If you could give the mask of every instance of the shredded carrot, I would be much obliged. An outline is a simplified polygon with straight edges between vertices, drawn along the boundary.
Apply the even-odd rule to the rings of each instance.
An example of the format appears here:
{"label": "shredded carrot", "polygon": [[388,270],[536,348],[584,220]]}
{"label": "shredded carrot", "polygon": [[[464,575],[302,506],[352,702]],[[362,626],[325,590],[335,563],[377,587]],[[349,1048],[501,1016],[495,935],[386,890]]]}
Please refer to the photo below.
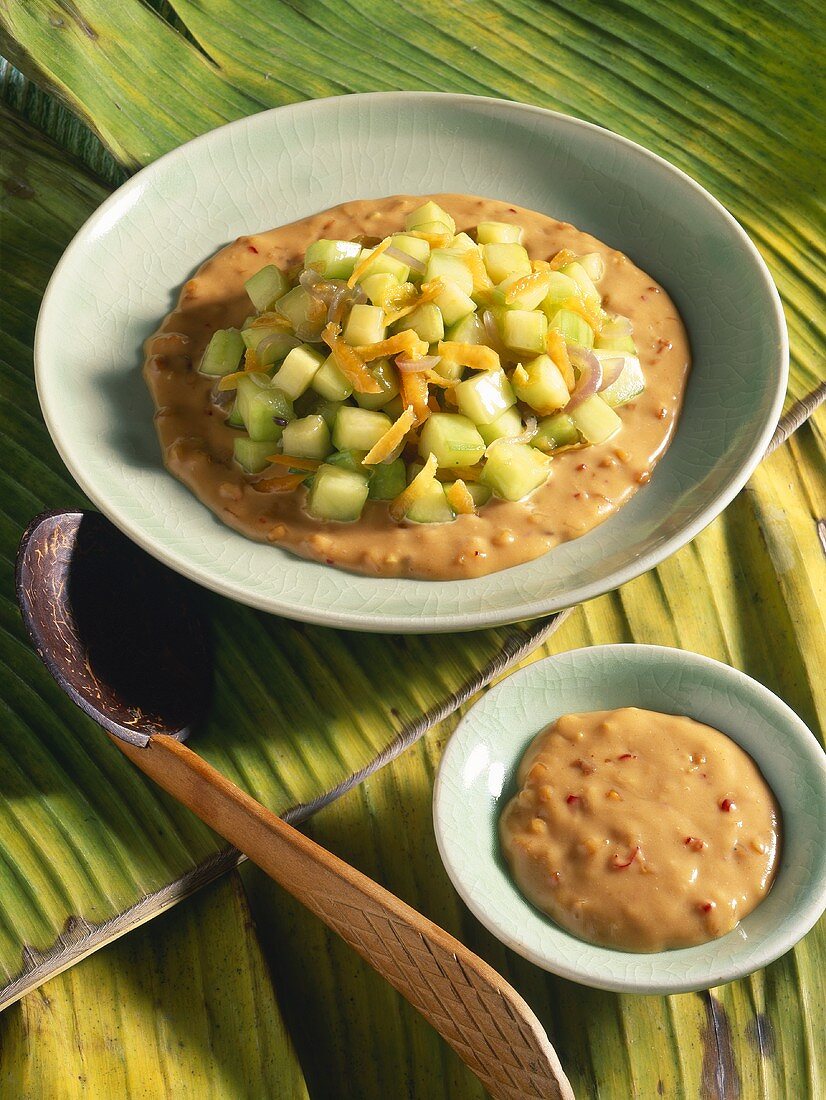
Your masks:
{"label": "shredded carrot", "polygon": [[441,410],[441,406],[438,400],[435,395],[431,395],[428,399],[428,407],[432,413],[439,413]]}
{"label": "shredded carrot", "polygon": [[575,388],[576,380],[567,350],[566,344],[562,334],[554,330],[549,330],[546,339],[546,352],[560,371],[570,393]]}
{"label": "shredded carrot", "polygon": [[445,247],[451,243],[454,235],[447,230],[445,234],[429,233],[413,229],[415,230],[405,230],[405,235],[413,237],[427,241],[432,248],[440,248]]}
{"label": "shredded carrot", "polygon": [[470,270],[473,278],[473,293],[480,293],[492,290],[494,285],[487,271],[481,254],[476,248],[460,254],[462,260]]}
{"label": "shredded carrot", "polygon": [[414,360],[426,356],[428,352],[428,344],[420,339],[414,330],[407,329],[382,341],[368,345],[362,345],[351,349],[362,364],[379,358],[392,356],[403,353],[409,358]]}
{"label": "shredded carrot", "polygon": [[263,369],[259,365],[256,351],[252,348],[248,348],[245,353],[244,362],[244,372],[259,372]]}
{"label": "shredded carrot", "polygon": [[372,465],[386,462],[391,458],[401,445],[410,429],[416,422],[416,416],[412,407],[407,407],[399,417],[376,443],[362,461],[368,465]]}
{"label": "shredded carrot", "polygon": [[500,368],[500,361],[499,356],[495,350],[485,345],[476,345],[456,342],[440,341],[438,349],[439,355],[451,362],[477,370],[494,370]]}
{"label": "shredded carrot", "polygon": [[385,318],[385,323],[390,325],[412,312],[421,305],[434,300],[444,290],[444,283],[441,278],[437,278],[427,283],[422,283],[421,292],[414,300],[398,308],[394,312],[388,313]]}
{"label": "shredded carrot", "polygon": [[544,295],[550,286],[550,270],[540,270],[524,276],[514,282],[507,290],[505,296],[505,304],[513,304],[523,293],[536,290],[542,290]]}
{"label": "shredded carrot", "polygon": [[246,375],[254,373],[259,373],[266,376],[266,370],[260,368],[254,371],[250,371],[243,369],[221,377],[217,387],[219,391],[224,391],[236,389],[238,380]]}
{"label": "shredded carrot", "polygon": [[354,288],[371,263],[391,245],[391,238],[387,237],[382,241],[365,257],[359,260],[347,282],[348,288]]}
{"label": "shredded carrot", "polygon": [[267,461],[274,464],[289,467],[297,470],[311,472],[317,470],[322,463],[318,460],[281,454],[275,454],[267,457]]}
{"label": "shredded carrot", "polygon": [[553,270],[557,270],[576,260],[576,254],[568,249],[562,249],[553,256],[550,261],[550,265]]}
{"label": "shredded carrot", "polygon": [[533,272],[546,271],[551,271],[551,265],[549,261],[536,259],[538,260],[531,260],[531,267]]}
{"label": "shredded carrot", "polygon": [[474,514],[476,510],[475,502],[463,479],[458,479],[445,490],[445,495],[453,511],[458,514]]}
{"label": "shredded carrot", "polygon": [[[403,492],[392,501],[389,508],[390,516],[397,521],[403,519],[410,506],[423,495],[434,478],[438,465],[435,455],[431,453],[422,469],[413,479]],[[419,377],[417,374],[411,377]]]}
{"label": "shredded carrot", "polygon": [[458,381],[454,379],[449,379],[444,377],[433,370],[426,370],[424,373],[429,383],[433,384],[445,389],[451,389],[457,385]]}
{"label": "shredded carrot", "polygon": [[401,397],[405,408],[412,407],[415,417],[415,424],[422,424],[430,415],[430,409],[428,405],[428,383],[424,373],[420,372],[399,372],[400,378]]}
{"label": "shredded carrot", "polygon": [[322,333],[322,339],[330,348],[337,366],[356,391],[362,393],[382,393],[382,387],[364,366],[365,360],[361,358],[356,349],[346,344],[340,335],[340,326],[331,322],[326,325]]}
{"label": "shredded carrot", "polygon": [[264,493],[283,493],[292,492],[302,484],[308,475],[306,472],[297,474],[288,474],[284,476],[260,480],[252,483],[254,489],[259,492]]}
{"label": "shredded carrot", "polygon": [[249,328],[270,327],[274,327],[288,329],[292,327],[288,319],[280,314],[271,311],[263,313],[257,317],[250,323]]}
{"label": "shredded carrot", "polygon": [[557,309],[565,309],[576,313],[584,319],[597,335],[601,332],[603,324],[601,307],[596,302],[589,302],[573,296],[562,301],[558,304]]}

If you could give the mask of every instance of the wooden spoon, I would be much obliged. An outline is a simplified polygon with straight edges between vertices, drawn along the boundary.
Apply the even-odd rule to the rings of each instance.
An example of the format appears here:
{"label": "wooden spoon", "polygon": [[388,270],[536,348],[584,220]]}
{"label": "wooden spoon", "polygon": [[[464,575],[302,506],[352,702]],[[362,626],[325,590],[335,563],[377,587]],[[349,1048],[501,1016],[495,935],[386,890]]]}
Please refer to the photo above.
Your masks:
{"label": "wooden spoon", "polygon": [[231,783],[182,742],[205,714],[212,675],[208,638],[195,608],[195,588],[142,552],[97,512],[54,512],[36,518],[22,537],[17,564],[17,598],[37,652],[62,689],[107,732],[115,745],[159,785],[250,858],[352,946],[435,1027],[497,1099],[573,1100],[573,1093],[543,1028],[525,1001],[491,967],[452,936],[374,882],[312,841]]}

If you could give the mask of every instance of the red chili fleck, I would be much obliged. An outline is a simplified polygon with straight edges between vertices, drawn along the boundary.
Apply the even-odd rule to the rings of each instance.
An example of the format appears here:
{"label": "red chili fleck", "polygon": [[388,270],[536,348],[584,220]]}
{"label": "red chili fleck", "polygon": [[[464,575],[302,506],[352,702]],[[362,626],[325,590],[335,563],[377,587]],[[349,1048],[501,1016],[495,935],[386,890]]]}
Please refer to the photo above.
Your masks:
{"label": "red chili fleck", "polygon": [[248,244],[248,250],[254,254],[258,254],[260,252],[259,251],[254,245],[250,244],[249,246]]}
{"label": "red chili fleck", "polygon": [[576,803],[580,801],[580,796],[573,794],[569,794],[566,799],[566,803],[570,805]]}
{"label": "red chili fleck", "polygon": [[731,798],[726,798],[721,801],[720,805],[720,809],[725,812],[729,812],[733,809],[736,809],[736,805]]}
{"label": "red chili fleck", "polygon": [[715,903],[710,901],[704,903],[700,903],[698,907],[702,912],[707,913],[711,911],[715,908]]}
{"label": "red chili fleck", "polygon": [[689,836],[684,839],[684,844],[694,851],[701,851],[705,846],[705,842],[698,838]]}
{"label": "red chili fleck", "polygon": [[579,471],[584,471],[588,469],[588,467],[586,463],[582,463],[578,465],[577,465],[576,469]]}
{"label": "red chili fleck", "polygon": [[613,859],[614,866],[618,869],[624,869],[631,865],[635,860],[640,852],[640,847],[638,846],[634,848],[634,849],[630,857],[627,861],[621,862],[617,853],[614,854]]}
{"label": "red chili fleck", "polygon": [[637,759],[636,754],[628,753],[620,755],[617,759],[621,761],[628,759]]}

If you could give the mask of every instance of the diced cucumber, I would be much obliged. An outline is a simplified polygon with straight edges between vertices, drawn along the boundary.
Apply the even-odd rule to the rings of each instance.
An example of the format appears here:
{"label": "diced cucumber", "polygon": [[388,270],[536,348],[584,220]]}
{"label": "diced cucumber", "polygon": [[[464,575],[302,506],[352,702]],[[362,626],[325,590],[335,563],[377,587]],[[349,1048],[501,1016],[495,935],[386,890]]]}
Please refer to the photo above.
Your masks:
{"label": "diced cucumber", "polygon": [[333,429],[333,444],[338,451],[351,449],[369,451],[387,431],[393,425],[390,419],[385,413],[344,405],[339,411]]}
{"label": "diced cucumber", "polygon": [[439,467],[473,466],[482,459],[485,451],[485,442],[472,421],[463,415],[451,413],[432,413],[425,423],[420,435],[419,454],[425,461],[431,453],[435,455]]}
{"label": "diced cucumber", "polygon": [[578,442],[579,436],[577,429],[571,417],[563,412],[546,418],[539,422],[537,433],[531,441],[531,445],[547,453],[560,447],[572,445]]}
{"label": "diced cucumber", "polygon": [[577,283],[581,296],[585,299],[599,304],[601,300],[600,295],[598,290],[580,263],[575,262],[566,265],[560,269],[563,274],[571,278]]}
{"label": "diced cucumber", "polygon": [[460,411],[477,425],[491,423],[517,401],[509,381],[502,370],[475,372],[471,377],[460,383],[453,390]]}
{"label": "diced cucumber", "polygon": [[487,333],[481,317],[474,312],[446,330],[446,339],[453,342],[472,344],[476,345],[487,343]]}
{"label": "diced cucumber", "polygon": [[482,252],[485,265],[488,275],[495,284],[499,284],[510,275],[526,275],[531,273],[531,264],[527,251],[522,245],[514,243],[491,243],[482,245]]}
{"label": "diced cucumber", "polygon": [[546,284],[543,282],[523,290],[510,302],[506,301],[507,294],[515,284],[525,277],[524,275],[516,274],[507,277],[495,288],[494,299],[497,304],[508,309],[535,310],[541,305],[546,296]]}
{"label": "diced cucumber", "polygon": [[521,353],[537,355],[545,350],[548,327],[548,319],[541,310],[523,310],[513,309],[505,312],[502,318],[501,327],[502,338],[507,347]]}
{"label": "diced cucumber", "polygon": [[303,286],[296,286],[276,302],[275,310],[287,319],[295,331],[301,326],[312,325],[318,323],[320,312],[324,307],[318,300],[308,293]]}
{"label": "diced cucumber", "polygon": [[374,306],[387,308],[389,296],[399,289],[399,282],[393,275],[386,273],[381,273],[367,276],[360,284],[361,288]]}
{"label": "diced cucumber", "polygon": [[291,401],[283,391],[275,386],[269,378],[262,374],[250,373],[238,379],[236,394],[236,405],[250,438],[254,441],[264,441],[277,442],[281,437],[284,422],[292,418],[293,410]]}
{"label": "diced cucumber", "polygon": [[579,287],[575,280],[559,271],[553,271],[549,273],[550,283],[545,297],[542,303],[542,307],[548,316],[552,317],[557,311],[561,302],[571,298],[579,298]]}
{"label": "diced cucumber", "polygon": [[438,239],[438,247],[446,247],[452,239],[454,235],[449,225],[442,222],[427,222],[416,226],[408,231],[412,233],[421,233]]}
{"label": "diced cucumber", "polygon": [[362,251],[361,245],[355,242],[341,240],[321,239],[308,246],[304,260],[304,267],[313,269],[326,279],[348,279],[354,269]]}
{"label": "diced cucumber", "polygon": [[521,225],[491,221],[478,223],[476,231],[477,240],[479,244],[500,244],[521,243],[523,232]]}
{"label": "diced cucumber", "polygon": [[[410,274],[410,269],[409,265],[389,255],[385,252],[380,253],[368,263],[364,270],[357,280],[359,284],[372,275],[385,273],[393,275],[399,284],[408,281]],[[366,261],[373,253],[375,249],[364,249],[361,258],[361,262]]]}
{"label": "diced cucumber", "polygon": [[476,306],[472,298],[461,289],[454,281],[444,279],[444,288],[434,300],[434,304],[438,307],[442,315],[444,326],[452,326],[457,324],[474,312]]}
{"label": "diced cucumber", "polygon": [[378,464],[373,467],[369,485],[369,495],[370,499],[391,500],[398,496],[404,489],[406,485],[406,475],[405,464],[401,458],[397,458],[393,462],[386,464]]}
{"label": "diced cucumber", "polygon": [[358,405],[362,408],[373,410],[383,408],[399,393],[399,384],[396,370],[387,357],[373,361],[367,368],[369,372],[382,388],[381,393],[355,393],[354,397]]}
{"label": "diced cucumber", "polygon": [[511,382],[518,398],[525,402],[541,415],[549,414],[567,405],[570,396],[566,383],[559,369],[547,354],[542,354],[523,365],[517,365],[511,377]]}
{"label": "diced cucumber", "polygon": [[631,326],[627,318],[618,315],[604,322],[600,333],[594,339],[594,347],[603,350],[614,350],[629,353],[636,356],[636,347],[630,330]]}
{"label": "diced cucumber", "polygon": [[244,428],[244,423],[238,408],[238,401],[234,401],[231,409],[225,421],[226,425],[235,428]]}
{"label": "diced cucumber", "polygon": [[605,271],[605,262],[601,254],[596,252],[579,256],[577,261],[589,278],[594,284],[599,283],[603,276]]}
{"label": "diced cucumber", "polygon": [[442,483],[434,479],[424,487],[423,493],[407,510],[405,518],[413,522],[422,523],[439,523],[450,522],[455,518],[454,514],[447,501]]}
{"label": "diced cucumber", "polygon": [[262,325],[243,329],[242,336],[246,347],[255,351],[260,366],[270,366],[282,360],[297,343],[296,337],[277,326],[266,326]]}
{"label": "diced cucumber", "polygon": [[325,461],[329,464],[334,465],[369,476],[370,471],[366,469],[363,464],[363,460],[367,453],[366,451],[358,450],[347,450],[343,451],[337,451],[329,455]]}
{"label": "diced cucumber", "polygon": [[345,400],[353,393],[353,387],[338,367],[332,355],[329,355],[324,361],[312,379],[312,388],[324,398],[333,402],[340,402]]}
{"label": "diced cucumber", "polygon": [[[465,482],[465,485],[471,496],[477,509],[485,505],[490,499],[492,494],[491,489],[479,482]],[[446,492],[456,482],[443,482],[443,487]]]}
{"label": "diced cucumber", "polygon": [[624,365],[620,374],[614,382],[603,390],[599,395],[605,403],[614,408],[624,404],[640,394],[645,388],[645,379],[638,357],[631,355],[601,350],[595,352],[604,365],[619,358],[624,359]]}
{"label": "diced cucumber", "polygon": [[248,296],[259,313],[270,310],[278,299],[285,295],[289,289],[289,281],[284,273],[276,265],[267,265],[246,281],[244,285]]}
{"label": "diced cucumber", "polygon": [[[462,378],[465,368],[459,361],[446,358],[442,358],[435,368],[435,371],[443,377],[453,381],[458,381]],[[438,354],[438,345],[435,350],[432,350],[432,354]]]}
{"label": "diced cucumber", "polygon": [[[394,234],[392,238],[392,245],[401,251],[422,263],[426,263],[430,253],[430,246],[428,242],[421,238],[414,237],[403,233],[401,234]],[[411,277],[416,274],[411,271]]]}
{"label": "diced cucumber", "polygon": [[290,350],[273,379],[273,383],[293,400],[297,398],[309,388],[316,374],[324,361],[324,356],[308,345],[304,344]]}
{"label": "diced cucumber", "polygon": [[437,204],[431,200],[411,212],[405,219],[404,226],[405,230],[416,230],[423,231],[421,227],[433,222],[440,223],[448,227],[452,237],[456,232],[456,227],[453,218]]}
{"label": "diced cucumber", "polygon": [[603,443],[614,435],[622,427],[622,422],[614,410],[607,405],[600,395],[595,394],[571,411],[571,418],[579,432],[588,443],[595,444]]}
{"label": "diced cucumber", "polygon": [[465,294],[471,296],[473,289],[473,277],[470,267],[463,259],[461,254],[444,249],[435,249],[431,251],[426,267],[425,281],[429,282],[438,278],[452,282]]}
{"label": "diced cucumber", "polygon": [[241,333],[236,329],[225,329],[214,332],[204,353],[199,368],[201,373],[212,376],[222,376],[232,373],[237,370],[245,349],[245,344]]}
{"label": "diced cucumber", "polygon": [[331,430],[337,414],[342,405],[341,401],[322,399],[316,401],[311,408],[310,411],[322,416]]}
{"label": "diced cucumber", "polygon": [[314,518],[344,522],[353,522],[359,518],[368,495],[368,480],[366,476],[334,465],[324,464],[316,471],[307,500],[307,510]]}
{"label": "diced cucumber", "polygon": [[527,444],[502,442],[491,449],[481,476],[482,483],[486,485],[498,496],[511,501],[519,501],[545,482],[550,471],[550,460],[541,452]]}
{"label": "diced cucumber", "polygon": [[441,312],[435,302],[427,302],[418,306],[409,314],[399,320],[393,327],[393,332],[399,332],[409,329],[413,329],[420,338],[429,344],[436,343],[444,338],[444,324]]}
{"label": "diced cucumber", "polygon": [[466,232],[462,232],[454,236],[448,247],[453,251],[464,252],[470,249],[476,249],[476,243]]}
{"label": "diced cucumber", "polygon": [[247,473],[254,474],[262,472],[269,464],[267,459],[273,452],[273,441],[254,441],[246,436],[235,438],[233,444],[234,458]]}
{"label": "diced cucumber", "polygon": [[330,453],[332,449],[330,431],[324,418],[318,414],[312,414],[302,418],[291,421],[284,427],[281,441],[283,454],[314,459],[325,459]]}
{"label": "diced cucumber", "polygon": [[343,336],[345,342],[352,346],[366,345],[379,342],[384,339],[386,329],[384,321],[384,312],[380,306],[364,304],[356,304],[352,307],[344,329]]}
{"label": "diced cucumber", "polygon": [[495,420],[489,424],[478,424],[477,428],[486,445],[492,443],[495,439],[512,437],[520,435],[524,429],[521,416],[516,406],[511,406]]}
{"label": "diced cucumber", "polygon": [[594,334],[590,325],[576,312],[566,309],[562,309],[553,314],[549,322],[549,327],[561,334],[567,343],[590,348],[594,346]]}

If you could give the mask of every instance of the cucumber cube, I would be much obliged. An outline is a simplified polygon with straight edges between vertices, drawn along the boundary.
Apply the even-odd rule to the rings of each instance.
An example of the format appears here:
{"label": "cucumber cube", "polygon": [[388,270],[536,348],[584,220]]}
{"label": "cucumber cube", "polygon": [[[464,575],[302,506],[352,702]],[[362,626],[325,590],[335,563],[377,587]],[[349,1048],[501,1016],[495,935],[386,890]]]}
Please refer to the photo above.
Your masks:
{"label": "cucumber cube", "polygon": [[503,413],[495,420],[489,424],[481,424],[476,427],[487,446],[497,438],[508,438],[520,435],[523,430],[522,418],[517,408],[513,406]]}
{"label": "cucumber cube", "polygon": [[284,427],[281,441],[283,454],[314,459],[325,459],[332,450],[330,431],[322,415],[312,414],[302,418],[291,421]]}
{"label": "cucumber cube", "polygon": [[287,355],[273,379],[273,384],[287,394],[292,400],[296,399],[309,388],[317,372],[324,361],[324,355],[309,346],[304,344],[292,349]]}
{"label": "cucumber cube", "polygon": [[478,425],[491,423],[517,402],[510,383],[502,370],[476,372],[471,377],[460,383],[453,390],[460,412]]}
{"label": "cucumber cube", "polygon": [[455,516],[445,496],[444,489],[441,483],[434,479],[425,486],[422,494],[408,509],[405,518],[415,523],[441,523],[454,521]]}
{"label": "cucumber cube", "polygon": [[513,309],[505,312],[502,317],[501,326],[502,339],[506,346],[517,352],[536,355],[545,350],[548,327],[548,321],[544,313],[538,310],[527,310]]}
{"label": "cucumber cube", "polygon": [[433,413],[426,421],[420,435],[419,454],[425,461],[431,453],[435,455],[439,467],[473,466],[482,459],[485,451],[485,442],[472,421],[463,415],[451,413]]}
{"label": "cucumber cube", "polygon": [[235,438],[233,446],[235,459],[247,473],[254,474],[260,473],[269,465],[268,458],[273,452],[273,441],[254,441],[245,436]]}
{"label": "cucumber cube", "polygon": [[276,265],[267,265],[246,281],[244,285],[248,296],[256,309],[260,313],[270,310],[278,299],[285,295],[289,289],[289,281],[284,273]]}
{"label": "cucumber cube", "polygon": [[426,231],[420,228],[434,222],[440,223],[448,228],[451,235],[455,235],[456,231],[455,223],[451,216],[433,201],[429,201],[414,210],[405,218],[404,226],[405,230],[413,230]]}
{"label": "cucumber cube", "polygon": [[519,501],[545,482],[550,471],[550,459],[540,451],[526,444],[504,442],[491,449],[481,476],[481,482],[492,490],[498,496],[510,501]]}
{"label": "cucumber cube", "polygon": [[338,412],[342,405],[341,401],[322,399],[315,402],[310,411],[323,417],[328,426],[331,430]]}
{"label": "cucumber cube", "polygon": [[[457,323],[449,327],[446,331],[446,339],[452,342],[464,343],[476,345],[487,343],[488,339],[486,330],[483,321],[475,312],[465,317]],[[444,373],[440,365],[440,373]]]}
{"label": "cucumber cube", "polygon": [[622,422],[614,410],[607,405],[600,395],[593,395],[571,411],[571,418],[579,432],[588,443],[595,444],[603,443],[614,435],[622,427]]}
{"label": "cucumber cube", "polygon": [[594,343],[594,334],[592,328],[578,313],[565,309],[560,309],[552,316],[549,322],[549,327],[561,334],[567,343],[590,348]]}
{"label": "cucumber cube", "polygon": [[575,280],[559,271],[549,272],[550,284],[542,304],[542,307],[550,319],[557,311],[560,303],[568,299],[579,297],[579,287]]}
{"label": "cucumber cube", "polygon": [[[410,271],[409,265],[383,252],[369,262],[357,281],[360,285],[368,276],[385,273],[393,275],[398,283],[404,283],[409,279]],[[372,249],[364,249],[360,260],[365,261],[376,250]]]}
{"label": "cucumber cube", "polygon": [[441,312],[436,304],[431,301],[418,306],[409,314],[399,320],[393,327],[393,332],[399,332],[409,329],[414,330],[419,337],[427,343],[436,343],[444,338],[444,324]]}
{"label": "cucumber cube", "polygon": [[464,252],[470,249],[476,249],[476,243],[466,232],[461,232],[453,237],[452,241],[450,242],[449,249],[453,251]]}
{"label": "cucumber cube", "polygon": [[321,306],[318,300],[312,296],[301,286],[296,286],[276,302],[275,307],[276,311],[288,320],[294,330],[305,325],[312,325],[318,323]]}
{"label": "cucumber cube", "polygon": [[470,267],[463,259],[461,254],[444,249],[434,249],[431,253],[426,266],[425,281],[429,282],[437,278],[452,282],[464,293],[469,296],[473,293],[473,277]]}
{"label": "cucumber cube", "polygon": [[370,471],[366,470],[363,464],[363,460],[367,452],[359,450],[347,450],[334,452],[327,457],[326,462],[354,472],[358,472],[369,477]]}
{"label": "cucumber cube", "polygon": [[359,518],[368,495],[368,480],[366,476],[334,465],[324,464],[316,471],[307,501],[307,510],[314,518],[344,522],[352,522]]}
{"label": "cucumber cube", "polygon": [[[488,487],[480,482],[466,482],[465,485],[471,496],[477,508],[481,507],[490,500],[492,493]],[[442,482],[445,492],[456,482]]]}
{"label": "cucumber cube", "polygon": [[334,358],[331,354],[324,361],[312,379],[312,388],[324,398],[332,402],[341,402],[347,399],[353,392],[352,386],[335,362]]}
{"label": "cucumber cube", "polygon": [[400,284],[393,275],[386,273],[367,276],[360,284],[361,288],[374,306],[388,308],[388,299],[392,292],[398,290]]}
{"label": "cucumber cube", "polygon": [[296,338],[282,329],[274,326],[260,326],[243,330],[242,335],[247,348],[255,350],[259,365],[263,367],[271,366],[282,360],[297,344]]}
{"label": "cucumber cube", "polygon": [[326,279],[348,279],[354,269],[362,251],[361,245],[355,242],[340,240],[321,239],[308,246],[304,260],[304,267],[313,269]]}
{"label": "cucumber cube", "polygon": [[243,428],[244,424],[238,408],[238,401],[234,401],[231,409],[225,421],[226,425],[235,428]]}
{"label": "cucumber cube", "polygon": [[624,365],[620,374],[614,382],[603,390],[599,395],[604,402],[613,408],[624,404],[640,394],[645,388],[645,380],[639,360],[635,355],[624,354],[602,351],[594,351],[604,365],[619,358],[624,359]]}
{"label": "cucumber cube", "polygon": [[562,273],[572,279],[577,283],[580,295],[585,299],[599,304],[601,300],[600,295],[598,290],[580,263],[573,262],[560,269]]}
{"label": "cucumber cube", "polygon": [[605,262],[602,255],[597,252],[579,256],[577,261],[589,278],[594,284],[598,283],[604,275],[605,269]]}
{"label": "cucumber cube", "polygon": [[461,289],[455,282],[445,279],[444,288],[433,301],[440,311],[445,326],[453,326],[475,311],[476,306],[472,298]]}
{"label": "cucumber cube", "polygon": [[477,240],[479,244],[502,244],[521,243],[523,231],[521,226],[514,224],[495,222],[482,222],[477,225]]}
{"label": "cucumber cube", "polygon": [[354,304],[352,308],[344,328],[343,337],[346,343],[352,346],[366,345],[379,342],[385,338],[384,312],[380,306],[364,304]]}
{"label": "cucumber cube", "polygon": [[486,269],[489,276],[494,283],[498,284],[511,275],[526,275],[531,273],[531,264],[527,251],[522,245],[513,243],[492,243],[482,245],[482,253]]}
{"label": "cucumber cube", "polygon": [[406,475],[405,464],[401,458],[397,458],[392,463],[374,465],[369,484],[369,498],[380,500],[392,500],[400,494],[406,486]]}
{"label": "cucumber cube", "polygon": [[236,329],[223,329],[215,332],[211,338],[203,355],[199,368],[201,373],[212,376],[222,376],[232,373],[237,370],[245,349],[245,344],[242,334]]}
{"label": "cucumber cube", "polygon": [[344,405],[339,411],[334,424],[332,439],[336,450],[346,450],[351,449],[369,451],[389,429],[393,423],[388,416],[380,412]]}
{"label": "cucumber cube", "polygon": [[545,452],[549,452],[561,447],[576,444],[579,439],[579,434],[570,415],[563,413],[559,413],[540,421],[537,433],[531,441],[531,445]]}
{"label": "cucumber cube", "polygon": [[524,365],[518,365],[513,372],[511,380],[515,392],[518,398],[525,402],[541,415],[549,414],[567,405],[570,396],[565,380],[555,363],[544,353]]}
{"label": "cucumber cube", "polygon": [[250,373],[238,379],[236,394],[236,405],[251,440],[275,442],[280,439],[285,422],[292,418],[293,414],[292,402],[282,390],[274,386],[273,382],[263,374]]}
{"label": "cucumber cube", "polygon": [[369,372],[382,388],[382,393],[355,393],[354,396],[357,404],[362,408],[373,410],[385,407],[399,392],[399,384],[396,370],[387,357],[371,362],[368,368]]}
{"label": "cucumber cube", "polygon": [[507,294],[515,284],[526,276],[517,274],[509,276],[496,287],[494,293],[494,299],[499,305],[508,309],[535,310],[542,304],[547,294],[546,283],[541,283],[537,286],[533,286],[523,290],[510,302],[506,302]]}
{"label": "cucumber cube", "polygon": [[422,263],[426,263],[430,253],[430,246],[428,242],[421,238],[414,237],[407,234],[394,234],[392,238],[392,245],[401,251]]}
{"label": "cucumber cube", "polygon": [[603,324],[601,331],[594,339],[594,348],[602,350],[612,350],[626,352],[632,355],[636,355],[636,347],[630,331],[630,324],[627,319],[618,315]]}

